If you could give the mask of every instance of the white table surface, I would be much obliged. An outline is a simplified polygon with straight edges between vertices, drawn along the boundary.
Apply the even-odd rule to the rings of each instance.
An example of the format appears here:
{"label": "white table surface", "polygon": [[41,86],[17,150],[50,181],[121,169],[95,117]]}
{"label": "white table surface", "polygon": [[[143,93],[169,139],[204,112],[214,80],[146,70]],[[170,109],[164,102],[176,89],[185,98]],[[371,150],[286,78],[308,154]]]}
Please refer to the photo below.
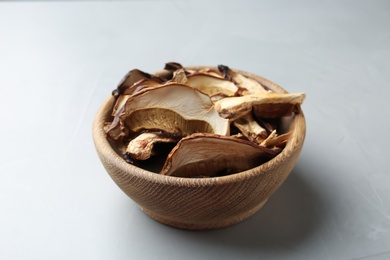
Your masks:
{"label": "white table surface", "polygon": [[[390,29],[390,1],[302,1],[200,1],[0,2],[0,259],[390,259],[390,177],[389,163]],[[240,224],[222,230],[202,232],[189,232],[168,227],[151,220],[116,186],[105,171],[95,152],[91,135],[92,120],[99,106],[126,73],[134,67],[150,72],[161,69],[166,61],[176,61],[186,65],[214,65],[223,64],[262,75],[292,92],[307,92],[307,98],[303,106],[307,122],[307,137],[301,156],[291,175],[260,212]]]}

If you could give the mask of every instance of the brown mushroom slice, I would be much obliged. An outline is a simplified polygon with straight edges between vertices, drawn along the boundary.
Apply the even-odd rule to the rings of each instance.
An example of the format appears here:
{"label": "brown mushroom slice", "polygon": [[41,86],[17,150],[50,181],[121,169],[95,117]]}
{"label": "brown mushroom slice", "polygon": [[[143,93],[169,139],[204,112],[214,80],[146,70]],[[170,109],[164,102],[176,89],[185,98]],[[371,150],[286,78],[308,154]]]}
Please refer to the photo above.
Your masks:
{"label": "brown mushroom slice", "polygon": [[279,152],[262,146],[259,146],[249,141],[230,137],[211,134],[207,134],[197,133],[181,139],[169,154],[160,174],[179,177],[193,177],[206,176],[213,177],[223,175],[227,173],[235,173],[247,170],[255,167],[267,161]]}
{"label": "brown mushroom slice", "polygon": [[218,68],[224,75],[225,78],[230,80],[232,81],[241,88],[246,89],[247,93],[244,90],[243,94],[253,94],[261,92],[266,92],[267,90],[256,80],[245,76],[231,69],[228,66],[220,65],[219,64]]}
{"label": "brown mushroom slice", "polygon": [[133,132],[139,132],[143,130],[162,130],[171,133],[178,134],[183,136],[198,132],[214,133],[224,135],[229,135],[229,120],[220,117],[213,104],[209,96],[197,90],[186,85],[172,83],[156,87],[144,89],[130,97],[126,103],[123,112],[120,117],[122,124],[129,130]]}
{"label": "brown mushroom slice", "polygon": [[179,141],[180,137],[176,136],[168,135],[162,132],[145,132],[147,133],[142,133],[134,139],[130,141],[126,149],[126,154],[131,156],[133,159],[140,160],[145,160],[149,158],[152,154],[153,147],[157,143],[175,143]]}
{"label": "brown mushroom slice", "polygon": [[126,74],[120,82],[115,90],[112,91],[112,95],[117,98],[118,97],[128,88],[132,86],[135,83],[143,79],[146,79],[155,78],[155,76],[137,69],[133,69]]}
{"label": "brown mushroom slice", "polygon": [[220,77],[216,77],[208,74],[200,73],[194,73],[187,76],[187,80],[186,84],[203,92],[211,96],[216,94],[221,93],[228,96],[234,96],[239,89],[234,83],[228,80],[224,79]]}
{"label": "brown mushroom slice", "polygon": [[241,132],[248,140],[256,143],[259,144],[264,141],[267,137],[268,136],[267,131],[256,122],[252,115],[252,113],[249,113],[235,120],[233,123]]}
{"label": "brown mushroom slice", "polygon": [[119,114],[124,111],[123,106],[122,108],[114,118],[112,122],[106,122],[104,129],[107,135],[108,136],[112,139],[116,141],[123,137],[124,137],[125,133],[123,132],[122,131],[120,124]]}
{"label": "brown mushroom slice", "polygon": [[287,116],[291,114],[296,106],[302,104],[305,98],[305,93],[296,93],[292,94],[288,93],[263,92],[259,93],[237,97],[228,97],[215,102],[215,107],[221,117],[228,118],[233,120],[249,113],[252,109],[257,117],[269,118],[273,118]]}
{"label": "brown mushroom slice", "polygon": [[185,68],[179,63],[175,62],[168,62],[167,64],[166,62],[164,69],[170,72],[170,73],[172,76],[174,72],[181,69],[185,69],[184,70],[186,74],[186,75],[197,72],[195,71],[197,70]]}
{"label": "brown mushroom slice", "polygon": [[183,67],[180,63],[174,62],[167,62],[165,65],[164,69],[169,71],[173,71],[172,72],[179,69],[182,69]]}

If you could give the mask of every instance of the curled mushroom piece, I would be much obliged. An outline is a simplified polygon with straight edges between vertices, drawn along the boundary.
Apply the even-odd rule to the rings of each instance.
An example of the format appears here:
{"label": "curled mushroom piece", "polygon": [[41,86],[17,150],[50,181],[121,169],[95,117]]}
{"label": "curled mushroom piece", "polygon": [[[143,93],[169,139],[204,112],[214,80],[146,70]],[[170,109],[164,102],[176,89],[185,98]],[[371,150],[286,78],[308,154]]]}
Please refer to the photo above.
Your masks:
{"label": "curled mushroom piece", "polygon": [[156,78],[150,74],[137,69],[133,69],[126,74],[120,82],[115,90],[112,91],[112,95],[117,98],[118,97],[123,94],[123,93],[127,88],[131,87],[134,83],[143,79],[149,78]]}
{"label": "curled mushroom piece", "polygon": [[175,71],[183,68],[183,67],[180,63],[174,62],[167,62],[166,64],[165,62],[165,66],[164,69],[170,71],[174,72]]}
{"label": "curled mushroom piece", "polygon": [[275,130],[271,132],[271,134],[259,145],[264,146],[270,148],[276,147],[280,147],[278,148],[285,146],[287,142],[289,137],[291,136],[291,132],[279,135],[277,134],[276,130]]}
{"label": "curled mushroom piece", "polygon": [[197,90],[185,85],[173,83],[153,88],[148,88],[137,93],[130,97],[126,103],[124,108],[124,112],[121,114],[120,119],[124,126],[130,131],[136,133],[145,130],[162,130],[167,132],[184,136],[197,132],[210,133],[225,135],[229,135],[229,121],[221,117],[215,109],[209,96]]}
{"label": "curled mushroom piece", "polygon": [[179,136],[174,136],[161,132],[152,132],[148,133],[142,133],[138,136],[132,140],[130,142],[127,147],[126,152],[126,156],[130,156],[134,159],[139,160],[144,160],[149,159],[152,154],[153,147],[157,143],[173,143],[178,142],[181,137]]}
{"label": "curled mushroom piece", "polygon": [[234,71],[227,66],[221,65],[218,66],[219,71],[223,72],[224,77],[230,80],[236,84],[241,88],[246,90],[243,90],[243,94],[253,94],[267,91],[259,82],[254,79],[245,76],[239,73]]}
{"label": "curled mushroom piece", "polygon": [[187,82],[187,78],[186,71],[182,68],[180,69],[179,69],[173,72],[173,77],[171,81],[172,82],[180,83],[185,84]]}
{"label": "curled mushroom piece", "polygon": [[249,113],[253,108],[256,116],[266,118],[273,118],[287,116],[291,114],[296,106],[302,104],[305,98],[305,93],[290,94],[286,94],[271,92],[264,92],[260,93],[236,97],[228,97],[215,102],[215,108],[223,118],[236,119]]}
{"label": "curled mushroom piece", "polygon": [[268,136],[267,131],[267,130],[262,127],[256,122],[251,113],[248,114],[243,116],[237,119],[233,122],[234,124],[242,133],[248,140],[256,143],[259,144],[264,141],[267,137]]}
{"label": "curled mushroom piece", "polygon": [[256,145],[249,141],[230,137],[212,134],[205,134],[199,133],[191,135],[180,140],[178,144],[170,152],[160,173],[160,174],[179,177],[212,177],[225,175],[243,171],[257,166],[267,161],[276,155],[278,151],[269,149],[265,147]]}

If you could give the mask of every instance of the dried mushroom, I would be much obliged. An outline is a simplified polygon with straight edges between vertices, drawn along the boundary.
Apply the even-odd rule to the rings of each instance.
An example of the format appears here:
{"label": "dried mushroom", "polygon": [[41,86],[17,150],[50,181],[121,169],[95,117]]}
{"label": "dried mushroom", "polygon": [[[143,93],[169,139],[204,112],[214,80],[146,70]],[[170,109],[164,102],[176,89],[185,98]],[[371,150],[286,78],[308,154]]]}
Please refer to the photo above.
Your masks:
{"label": "dried mushroom", "polygon": [[209,96],[191,87],[184,85],[173,83],[152,88],[148,88],[136,93],[128,99],[124,107],[124,111],[120,116],[120,120],[129,131],[135,133],[147,130],[162,130],[167,132],[184,136],[197,132],[214,133],[224,135],[229,135],[229,121],[219,116]]}
{"label": "dried mushroom", "polygon": [[234,119],[234,124],[248,140],[254,142],[258,144],[262,143],[267,137],[268,135],[267,131],[261,126],[259,124],[253,117],[251,113],[248,114],[243,116],[235,120]]}
{"label": "dried mushroom", "polygon": [[197,69],[189,69],[174,61],[165,64],[165,72],[157,76],[135,69],[129,72],[113,92],[115,102],[112,113],[112,120],[106,122],[104,127],[108,138],[127,162],[143,167],[160,162],[153,171],[165,175],[180,177],[214,177],[232,174],[255,167],[275,157],[283,149],[292,134],[281,126],[282,119],[293,116],[306,97],[304,93],[290,94],[274,93],[254,79],[223,65],[216,67],[204,67]]}
{"label": "dried mushroom", "polygon": [[132,69],[134,70],[129,71],[121,81],[118,85],[118,86],[112,93],[113,96],[118,97],[123,94],[124,91],[130,87],[135,83],[143,79],[149,79],[155,77],[151,75],[150,74],[137,69]]}
{"label": "dried mushroom", "polygon": [[179,177],[210,177],[221,176],[247,170],[256,166],[260,163],[264,162],[275,156],[278,152],[255,144],[249,141],[239,139],[230,137],[210,134],[194,134],[180,140],[180,141],[171,152],[168,156],[164,166],[160,174]]}
{"label": "dried mushroom", "polygon": [[216,77],[215,75],[209,74],[198,73],[194,73],[187,76],[187,81],[184,83],[203,92],[211,96],[218,94],[223,94],[227,96],[235,96],[235,95],[239,89],[234,83],[230,81],[220,77]]}
{"label": "dried mushroom", "polygon": [[218,68],[221,73],[223,73],[224,77],[232,81],[233,82],[242,89],[246,89],[244,90],[249,94],[254,94],[267,91],[259,82],[254,79],[249,78],[243,75],[232,70],[228,67],[223,65],[219,65]]}
{"label": "dried mushroom", "polygon": [[289,94],[284,94],[272,92],[262,92],[260,93],[246,95],[238,97],[229,97],[219,100],[215,103],[215,107],[222,117],[232,119],[238,118],[254,110],[256,116],[267,118],[273,118],[286,116],[290,116],[296,106],[302,104],[305,98],[305,93]]}
{"label": "dried mushroom", "polygon": [[168,134],[161,132],[146,132],[141,134],[130,141],[127,147],[126,152],[127,156],[131,156],[131,158],[139,160],[144,160],[149,159],[152,154],[154,145],[157,143],[174,143],[179,142],[180,136],[176,136]]}

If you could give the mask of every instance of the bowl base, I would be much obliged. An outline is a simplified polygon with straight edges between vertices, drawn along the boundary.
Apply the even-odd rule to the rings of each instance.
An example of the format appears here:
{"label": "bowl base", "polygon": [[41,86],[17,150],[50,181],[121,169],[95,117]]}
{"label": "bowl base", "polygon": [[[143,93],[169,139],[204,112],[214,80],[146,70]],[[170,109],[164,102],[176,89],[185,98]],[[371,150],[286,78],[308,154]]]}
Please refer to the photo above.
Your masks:
{"label": "bowl base", "polygon": [[207,230],[220,229],[225,228],[232,225],[237,224],[252,216],[258,211],[267,203],[267,199],[261,203],[254,208],[241,214],[237,216],[234,216],[223,221],[220,221],[216,223],[212,222],[190,223],[185,222],[181,222],[163,217],[155,214],[152,212],[138,205],[141,210],[147,215],[158,222],[159,222],[168,226],[180,229],[189,230]]}

